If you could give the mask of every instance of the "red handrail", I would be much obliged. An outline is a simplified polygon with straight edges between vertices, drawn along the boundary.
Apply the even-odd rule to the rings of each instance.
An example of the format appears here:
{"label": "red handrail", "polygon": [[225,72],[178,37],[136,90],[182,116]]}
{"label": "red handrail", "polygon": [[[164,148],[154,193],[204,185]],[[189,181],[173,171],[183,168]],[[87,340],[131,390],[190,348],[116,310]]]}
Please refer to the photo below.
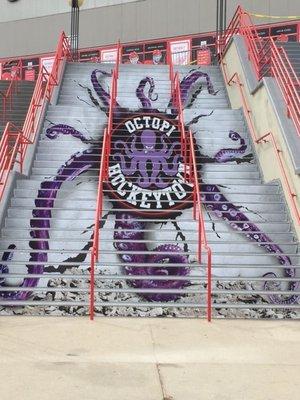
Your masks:
{"label": "red handrail", "polygon": [[212,316],[212,253],[206,238],[205,227],[202,209],[201,199],[196,160],[193,135],[191,131],[189,131],[189,135],[186,135],[186,130],[184,122],[183,109],[181,95],[180,81],[178,72],[174,73],[172,58],[170,58],[169,63],[170,71],[169,69],[169,74],[171,82],[171,97],[173,100],[173,107],[177,108],[178,116],[178,128],[180,132],[181,142],[181,149],[184,162],[184,176],[187,180],[187,163],[189,166],[189,179],[193,186],[193,199],[194,203],[193,210],[193,216],[198,222],[198,260],[201,264],[203,246],[207,252],[207,319],[210,323]]}
{"label": "red handrail", "polygon": [[[281,170],[284,180],[284,182],[288,192],[288,196],[291,202],[293,210],[294,215],[297,223],[300,224],[300,210],[296,200],[297,196],[291,184],[286,171],[287,169],[284,164],[284,161],[282,157],[282,150],[280,150],[276,142],[276,140],[272,132],[266,134],[259,138],[258,138],[254,124],[251,117],[251,110],[247,101],[244,90],[244,86],[241,82],[238,74],[236,73],[230,78],[228,78],[226,63],[221,58],[221,66],[226,83],[230,86],[232,84],[237,84],[238,86],[242,102],[243,111],[252,137],[255,143],[260,144],[266,142],[271,141],[274,150],[276,155],[277,161]],[[270,140],[266,140],[267,137]]]}
{"label": "red handrail", "polygon": [[10,112],[12,108],[13,93],[17,91],[18,85],[19,71],[21,70],[22,66],[21,60],[19,60],[11,80],[10,81],[9,85],[5,93],[4,93],[0,91],[0,95],[1,95],[3,100],[2,105],[2,120],[4,123],[6,119],[7,103],[8,101],[9,107]]}
{"label": "red handrail", "polygon": [[111,87],[110,94],[109,117],[108,115],[108,135],[110,136],[112,132],[113,128],[113,111],[116,104],[117,90],[117,77],[118,71],[117,73],[117,68],[116,66],[112,73]]}
{"label": "red handrail", "polygon": [[39,74],[25,120],[22,129],[15,126],[11,123],[7,124],[0,142],[0,200],[1,200],[5,189],[10,171],[14,168],[15,164],[19,163],[19,171],[23,173],[23,165],[27,150],[29,145],[34,143],[38,130],[37,130],[42,113],[47,101],[51,99],[53,88],[53,82],[59,83],[60,75],[60,62],[65,57],[69,57],[69,49],[65,34],[63,32],[60,37],[55,57],[56,63],[50,75],[45,68],[42,68]]}
{"label": "red handrail", "polygon": [[109,147],[109,141],[110,141],[107,127],[104,131],[100,164],[99,176],[97,196],[96,212],[95,215],[94,225],[93,242],[91,250],[91,256],[90,279],[90,319],[93,320],[94,318],[95,291],[95,265],[99,258],[99,249],[100,227],[100,219],[102,218],[103,206],[103,184],[105,180],[107,180],[108,176],[109,154],[110,154]]}
{"label": "red handrail", "polygon": [[300,85],[300,81],[293,68],[286,53],[283,48],[278,48],[272,37],[264,38],[260,38],[256,27],[253,23],[249,14],[239,6],[232,20],[224,34],[219,40],[218,47],[221,60],[225,52],[231,39],[234,35],[239,34],[244,37],[249,59],[252,63],[257,79],[260,80],[265,76],[273,76],[276,80],[284,97],[288,117],[292,119],[300,136],[300,97],[298,91]]}
{"label": "red handrail", "polygon": [[117,47],[117,51],[116,68],[116,77],[118,80],[119,76],[119,67],[121,60],[121,45],[120,40],[118,40]]}
{"label": "red handrail", "polygon": [[292,119],[294,123],[299,136],[300,136],[300,97],[297,88],[300,89],[300,81],[297,76],[293,68],[290,63],[289,59],[284,49],[282,48],[279,49],[274,43],[272,38],[269,39],[273,42],[272,51],[272,56],[271,69],[272,75],[276,77],[277,82],[285,99],[287,111],[287,115]]}
{"label": "red handrail", "polygon": [[183,112],[183,108],[181,96],[181,92],[179,74],[177,71],[174,75],[174,69],[173,64],[171,59],[169,67],[169,72],[171,84],[171,97],[173,101],[173,107],[177,109],[178,115],[178,128],[180,133],[181,147],[181,154],[185,160],[186,155],[187,147],[186,149],[187,143],[185,128]]}
{"label": "red handrail", "polygon": [[61,61],[65,58],[72,61],[72,57],[69,40],[65,33],[63,31],[59,38],[58,44],[57,46],[51,73],[47,82],[46,91],[46,98],[50,101],[52,94],[54,86],[57,86],[59,81],[60,75],[60,65]]}
{"label": "red handrail", "polygon": [[192,131],[189,131],[189,174],[191,183],[193,183],[193,191],[194,209],[193,213],[194,217],[198,222],[198,260],[200,264],[202,261],[202,249],[205,248],[207,255],[207,319],[210,323],[212,316],[212,252],[209,246],[207,241],[204,220],[202,208],[201,193],[199,184],[194,142]]}
{"label": "red handrail", "polygon": [[32,143],[28,138],[24,136],[23,132],[11,122],[7,122],[0,144],[0,199],[2,198],[9,176],[10,172],[14,167],[15,164],[19,164],[21,174],[23,169],[24,153],[24,149],[27,145]]}
{"label": "red handrail", "polygon": [[284,162],[282,156],[282,150],[280,150],[277,144],[274,136],[272,132],[270,132],[257,139],[256,142],[257,144],[269,142],[271,141],[275,154],[283,176],[284,178],[284,182],[288,191],[288,192],[292,206],[293,212],[295,216],[298,225],[300,225],[300,211],[298,205],[296,201],[297,195],[293,189],[286,172]]}
{"label": "red handrail", "polygon": [[94,320],[95,296],[95,266],[99,259],[100,221],[102,217],[103,207],[103,200],[104,196],[103,191],[103,183],[108,179],[109,161],[111,146],[111,138],[113,130],[113,119],[117,96],[117,83],[119,74],[120,52],[120,42],[118,42],[117,59],[115,67],[112,73],[110,96],[110,102],[109,107],[107,128],[104,130],[100,163],[97,197],[95,219],[93,235],[93,243],[91,249],[90,283],[90,300],[89,309],[90,319]]}

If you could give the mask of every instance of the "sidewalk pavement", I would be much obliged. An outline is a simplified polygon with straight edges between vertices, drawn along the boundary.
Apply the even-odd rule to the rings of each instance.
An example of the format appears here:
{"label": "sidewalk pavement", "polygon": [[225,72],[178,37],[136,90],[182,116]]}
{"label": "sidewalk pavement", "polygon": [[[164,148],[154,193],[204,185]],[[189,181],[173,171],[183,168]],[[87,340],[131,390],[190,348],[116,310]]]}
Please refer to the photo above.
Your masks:
{"label": "sidewalk pavement", "polygon": [[281,321],[217,320],[210,324],[203,320],[173,319],[133,319],[100,318],[92,322],[84,318],[24,317],[1,317],[0,322],[0,341],[1,353],[0,362],[1,400],[190,400],[275,400],[300,399],[300,323],[296,321]]}

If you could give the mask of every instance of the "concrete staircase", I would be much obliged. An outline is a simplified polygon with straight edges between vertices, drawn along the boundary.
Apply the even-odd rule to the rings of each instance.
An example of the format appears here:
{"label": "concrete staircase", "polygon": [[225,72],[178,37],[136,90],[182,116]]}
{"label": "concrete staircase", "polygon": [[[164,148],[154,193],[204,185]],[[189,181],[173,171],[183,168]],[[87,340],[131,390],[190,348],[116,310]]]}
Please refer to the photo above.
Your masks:
{"label": "concrete staircase", "polygon": [[[26,117],[29,105],[31,100],[35,85],[35,82],[23,81],[18,81],[18,92],[13,94],[12,109],[7,108],[5,118],[3,121],[2,114],[0,120],[0,134],[1,136],[8,121],[9,121],[15,124],[17,127],[22,128],[24,122]],[[9,85],[10,81],[0,81],[0,91],[5,93]],[[0,96],[0,110],[2,110],[2,104],[3,100],[2,96]]]}
{"label": "concrete staircase", "polygon": [[[91,83],[91,72],[96,69],[109,72],[113,66],[86,63],[67,65],[57,104],[49,107],[39,141],[33,167],[29,179],[18,180],[1,234],[0,249],[3,253],[2,270],[2,298],[0,302],[0,314],[17,314],[84,315],[88,314],[90,253],[96,204],[97,185],[102,137],[107,120],[106,111]],[[100,258],[96,273],[95,311],[97,315],[132,316],[162,316],[197,317],[206,315],[206,257],[199,264],[197,256],[197,223],[193,220],[192,201],[189,197],[184,201],[186,207],[175,213],[167,208],[161,217],[146,208],[137,210],[124,208],[124,200],[117,196],[112,186],[106,186],[100,234]],[[184,110],[185,123],[192,129],[198,147],[197,164],[205,188],[215,185],[226,198],[226,203],[234,205],[291,258],[292,264],[299,268],[298,246],[279,185],[275,182],[264,185],[260,169],[252,152],[251,141],[241,111],[230,109],[222,76],[218,66],[200,69],[209,75],[217,95],[209,95],[204,77],[197,82],[191,91],[197,95],[189,98],[190,107]],[[264,289],[264,274],[275,273],[279,276],[270,278],[275,287],[274,291],[289,295],[289,278],[284,275],[284,268],[275,256],[248,238],[242,230],[235,230],[215,212],[209,210],[214,204],[204,192],[204,215],[208,241],[213,251],[213,297],[215,317],[297,318],[298,306],[279,306],[272,303]],[[158,99],[151,104],[163,117],[172,118],[169,110],[170,90],[169,72],[166,66],[141,66],[121,65],[118,83],[118,101],[122,109],[119,116],[114,119],[114,128],[118,129],[121,119],[146,113],[136,95],[136,90],[141,80],[147,76],[153,78]],[[230,138],[230,131],[238,132],[246,147],[243,154],[223,163],[214,159],[221,149],[240,149],[240,140]],[[29,271],[32,279],[39,277],[38,284],[33,283],[30,297],[16,294]],[[130,135],[119,128],[114,140],[128,142],[127,147],[133,149]],[[64,127],[64,133],[56,134],[58,124],[68,125],[85,136],[80,139],[78,133],[71,135],[69,128]],[[102,74],[97,77],[103,88],[109,91],[111,78]],[[191,71],[192,67],[177,67],[181,80]],[[58,181],[64,181],[58,191],[52,187]],[[146,170],[149,177],[154,166],[146,164]],[[183,201],[178,199],[174,206],[181,206]],[[8,299],[4,291],[12,293]],[[114,142],[117,149],[123,146]],[[177,261],[186,259],[188,264]],[[116,162],[112,154],[111,163]]]}
{"label": "concrete staircase", "polygon": [[[278,43],[278,46],[283,47],[286,52],[288,56],[292,66],[293,66],[294,70],[299,78],[300,78],[300,43],[298,42],[289,42],[281,43],[282,42]],[[300,92],[300,87],[299,89],[299,94]]]}

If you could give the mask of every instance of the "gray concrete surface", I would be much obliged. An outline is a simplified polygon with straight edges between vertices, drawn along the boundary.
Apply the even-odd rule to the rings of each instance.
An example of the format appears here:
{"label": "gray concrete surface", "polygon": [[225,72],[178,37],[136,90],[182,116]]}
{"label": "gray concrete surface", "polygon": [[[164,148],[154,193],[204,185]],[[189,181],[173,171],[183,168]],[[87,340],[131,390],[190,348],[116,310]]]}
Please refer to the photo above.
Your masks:
{"label": "gray concrete surface", "polygon": [[215,321],[210,324],[203,320],[119,319],[97,319],[94,323],[86,319],[58,318],[32,318],[16,317],[0,319],[0,333],[1,361],[0,366],[1,400],[51,400],[177,400],[274,400],[299,399],[300,387],[299,379],[300,367],[300,323],[285,321]]}
{"label": "gray concrete surface", "polygon": [[[80,16],[80,47],[101,46],[116,43],[119,38],[123,43],[132,41],[153,39],[204,32],[214,31],[216,24],[216,1],[200,0],[136,0],[128,2],[128,0],[89,0],[84,3]],[[0,41],[0,57],[12,57],[30,54],[51,52],[55,50],[60,32],[64,29],[69,35],[70,29],[70,17],[67,0],[20,0],[14,3],[4,0],[0,0],[1,9],[0,16],[0,37],[4,39]],[[239,3],[249,12],[282,17],[277,19],[265,18],[253,18],[256,24],[277,23],[289,16],[299,16],[299,0],[228,0],[227,21],[229,23]]]}

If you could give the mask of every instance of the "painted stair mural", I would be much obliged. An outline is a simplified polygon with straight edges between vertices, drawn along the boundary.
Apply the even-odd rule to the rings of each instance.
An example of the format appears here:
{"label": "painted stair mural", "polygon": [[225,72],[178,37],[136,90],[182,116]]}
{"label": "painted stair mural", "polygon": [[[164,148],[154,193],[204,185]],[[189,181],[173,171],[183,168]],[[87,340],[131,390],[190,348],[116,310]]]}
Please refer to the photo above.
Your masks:
{"label": "painted stair mural", "polygon": [[[183,162],[177,110],[171,91],[168,66],[141,66],[121,65],[118,83],[118,95],[114,113],[108,180],[104,186],[103,216],[100,221],[100,255],[95,278],[95,315],[103,316],[205,317],[207,304],[207,282],[206,259],[198,260],[198,224],[193,217],[193,186],[189,178],[192,170]],[[87,315],[89,306],[90,250],[92,245],[101,149],[109,108],[112,65],[68,63],[66,67],[57,105],[48,107],[30,178],[18,180],[1,234],[0,249],[2,253],[0,288],[0,315]],[[174,69],[179,72],[185,127],[193,133],[207,238],[212,251],[212,290],[213,317],[295,318],[299,316],[299,287],[298,283],[299,249],[279,185],[275,182],[264,185],[241,111],[230,109],[222,76],[218,66],[197,68],[180,66]]]}

